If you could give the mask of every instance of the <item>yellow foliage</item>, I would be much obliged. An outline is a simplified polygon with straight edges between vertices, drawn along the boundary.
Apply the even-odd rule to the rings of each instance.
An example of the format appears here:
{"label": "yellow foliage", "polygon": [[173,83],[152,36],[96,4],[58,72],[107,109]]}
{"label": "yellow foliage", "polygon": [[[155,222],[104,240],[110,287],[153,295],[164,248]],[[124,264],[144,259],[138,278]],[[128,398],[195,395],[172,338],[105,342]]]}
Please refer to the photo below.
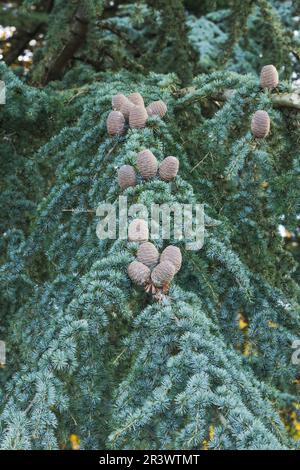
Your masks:
{"label": "yellow foliage", "polygon": [[209,440],[212,440],[214,437],[214,427],[211,425],[209,428]]}
{"label": "yellow foliage", "polygon": [[80,450],[80,441],[79,437],[75,434],[71,434],[69,439],[70,439],[71,446],[73,450]]}
{"label": "yellow foliage", "polygon": [[245,336],[245,340],[243,350],[243,355],[248,356],[251,354],[251,345],[249,341],[247,340],[248,334],[248,328],[249,324],[247,319],[246,319],[242,313],[240,313],[238,317],[240,331],[241,329]]}
{"label": "yellow foliage", "polygon": [[292,433],[292,437],[297,440],[299,440],[300,438],[300,422],[297,418],[296,412],[292,412],[291,415],[292,422],[293,424]]}
{"label": "yellow foliage", "polygon": [[239,316],[239,328],[242,330],[246,329],[248,327],[248,323],[244,316],[241,313]]}
{"label": "yellow foliage", "polygon": [[214,428],[211,424],[209,427],[209,432],[208,439],[205,439],[203,442],[203,450],[209,450],[208,448],[209,442],[213,439],[214,435]]}
{"label": "yellow foliage", "polygon": [[244,348],[243,355],[245,356],[249,356],[251,353],[251,345],[249,341],[247,341],[244,346]]}
{"label": "yellow foliage", "polygon": [[[298,417],[296,411],[292,411],[284,412],[283,410],[282,417],[282,418],[289,433],[292,438],[296,440],[300,440],[300,422]],[[300,408],[300,403],[294,401],[293,406],[295,410],[299,410]]]}

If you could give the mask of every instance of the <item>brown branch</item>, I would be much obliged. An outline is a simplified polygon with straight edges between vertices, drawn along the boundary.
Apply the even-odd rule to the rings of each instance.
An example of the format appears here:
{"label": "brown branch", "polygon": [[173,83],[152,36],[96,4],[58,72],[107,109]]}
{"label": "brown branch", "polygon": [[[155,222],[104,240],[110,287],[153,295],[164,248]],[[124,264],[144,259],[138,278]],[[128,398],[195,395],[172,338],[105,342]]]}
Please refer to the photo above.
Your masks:
{"label": "brown branch", "polygon": [[86,14],[85,9],[81,4],[77,9],[72,22],[69,39],[67,43],[51,64],[48,66],[46,74],[44,81],[45,84],[50,81],[60,79],[69,60],[72,59],[77,50],[80,48],[85,41],[87,35],[88,27],[88,18]]}
{"label": "brown branch", "polygon": [[284,93],[276,95],[272,95],[272,101],[274,106],[279,108],[282,107],[292,108],[300,110],[300,88],[297,88],[299,89],[295,89],[292,93]]}
{"label": "brown branch", "polygon": [[[271,100],[274,107],[279,108],[287,108],[300,109],[300,88],[296,88],[290,93],[275,93],[271,95]],[[223,92],[221,96],[216,97],[217,100],[224,101],[228,100],[232,96],[234,95],[235,91],[228,89]]]}
{"label": "brown branch", "polygon": [[[10,42],[11,46],[8,53],[4,55],[4,59],[7,65],[13,64],[26,48],[29,42],[33,39],[42,31],[45,24],[46,23],[42,22],[35,25],[30,31],[20,30],[16,32],[16,34],[3,42]],[[44,5],[43,11],[45,11],[49,14],[52,9],[53,5],[53,0],[47,0]]]}
{"label": "brown branch", "polygon": [[[288,93],[275,93],[271,95],[271,100],[275,108],[291,108],[295,109],[300,110],[300,88],[295,88],[292,92]],[[235,90],[231,89],[228,89],[217,95],[208,97],[214,101],[219,101],[223,102],[228,100],[235,94]],[[196,90],[196,87],[189,87],[174,91],[174,95],[179,98],[183,97],[188,94]],[[191,97],[191,103],[199,101],[205,98],[202,96],[196,97]]]}
{"label": "brown branch", "polygon": [[11,43],[11,47],[9,52],[5,55],[4,59],[7,65],[13,64],[26,48],[29,42],[37,36],[40,32],[44,24],[39,24],[32,30],[28,32],[21,31],[15,35]]}

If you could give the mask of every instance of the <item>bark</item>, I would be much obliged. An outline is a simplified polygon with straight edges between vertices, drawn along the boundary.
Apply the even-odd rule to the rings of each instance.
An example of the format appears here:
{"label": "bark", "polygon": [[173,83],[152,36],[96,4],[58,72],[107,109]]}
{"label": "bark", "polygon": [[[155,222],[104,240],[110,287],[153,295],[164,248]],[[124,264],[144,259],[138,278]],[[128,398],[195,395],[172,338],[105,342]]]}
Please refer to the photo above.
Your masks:
{"label": "bark", "polygon": [[88,29],[88,18],[86,14],[85,10],[83,6],[79,6],[76,11],[73,20],[71,27],[70,36],[66,44],[53,61],[47,68],[46,73],[44,79],[45,84],[53,80],[57,80],[61,78],[67,64],[74,56],[77,50],[82,46],[85,41],[87,35]]}
{"label": "bark", "polygon": [[[276,93],[272,94],[271,99],[274,107],[281,108],[291,108],[295,109],[300,110],[300,88],[296,88],[290,93]],[[225,101],[229,99],[235,92],[235,90],[229,89],[223,91],[223,93],[211,98],[215,101]],[[187,87],[189,88],[184,88],[176,91],[175,94],[179,98],[184,96],[187,94],[192,92],[197,89],[194,87]],[[199,97],[195,96],[197,97],[192,97],[190,102],[191,104],[198,101],[203,99],[203,96]]]}

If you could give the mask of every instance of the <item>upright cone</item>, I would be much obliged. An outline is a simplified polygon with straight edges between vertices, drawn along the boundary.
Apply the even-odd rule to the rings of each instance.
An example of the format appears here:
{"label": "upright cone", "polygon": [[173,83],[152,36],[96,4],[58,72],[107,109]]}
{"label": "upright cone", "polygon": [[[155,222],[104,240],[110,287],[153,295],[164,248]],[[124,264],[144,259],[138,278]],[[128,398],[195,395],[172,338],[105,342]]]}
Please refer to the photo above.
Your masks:
{"label": "upright cone", "polygon": [[120,110],[124,117],[124,118],[128,120],[129,119],[129,115],[131,110],[135,105],[129,100],[125,97],[126,98],[122,104]]}
{"label": "upright cone", "polygon": [[275,66],[271,65],[267,65],[262,68],[260,76],[260,84],[262,88],[274,89],[278,86],[279,80],[278,72]]}
{"label": "upright cone", "polygon": [[140,152],[137,157],[137,166],[139,171],[142,176],[146,179],[154,177],[157,173],[158,165],[157,159],[156,158],[150,150],[145,150],[141,152]]}
{"label": "upright cone", "polygon": [[134,104],[139,106],[143,106],[144,108],[144,100],[140,93],[136,92],[135,92],[128,95],[128,99]]}
{"label": "upright cone", "polygon": [[156,115],[162,118],[165,115],[167,111],[167,107],[165,103],[161,100],[157,100],[159,101],[155,101],[149,104],[146,109],[149,116],[152,115]]}
{"label": "upright cone", "polygon": [[124,165],[119,168],[118,173],[118,181],[119,185],[123,190],[129,187],[134,186],[135,186],[136,182],[136,174],[134,168],[130,165]]}
{"label": "upright cone", "polygon": [[120,135],[124,132],[125,120],[123,114],[119,111],[111,111],[107,119],[107,130],[109,134],[109,135],[113,136],[114,135]]}
{"label": "upright cone", "polygon": [[254,113],[254,114],[252,118],[251,125],[251,130],[254,137],[259,138],[264,138],[269,134],[270,128],[270,120],[269,116],[267,112],[263,110],[259,110]]}
{"label": "upright cone", "polygon": [[137,252],[137,257],[138,261],[144,264],[150,268],[152,268],[158,263],[159,257],[159,253],[155,245],[150,242],[146,242],[141,244]]}
{"label": "upright cone", "polygon": [[146,110],[143,106],[135,105],[130,109],[129,120],[129,124],[131,128],[144,128],[146,124],[148,117],[148,115]]}
{"label": "upright cone", "polygon": [[113,96],[112,99],[112,106],[113,110],[115,110],[120,111],[123,104],[127,99],[124,94],[120,93],[118,94]]}
{"label": "upright cone", "polygon": [[170,156],[165,158],[162,162],[159,167],[159,174],[161,178],[162,179],[166,181],[170,181],[176,177],[179,167],[179,161],[176,157]]}
{"label": "upright cone", "polygon": [[142,263],[138,261],[134,261],[129,264],[127,271],[130,278],[136,285],[142,286],[146,284],[146,283],[150,281],[150,269]]}
{"label": "upright cone", "polygon": [[164,249],[161,255],[160,260],[161,262],[165,261],[169,261],[170,262],[174,265],[175,269],[175,273],[176,273],[180,270],[182,262],[182,255],[180,250],[177,246],[170,245]]}
{"label": "upright cone", "polygon": [[173,264],[168,261],[163,261],[158,264],[153,270],[151,274],[151,278],[153,283],[156,287],[161,287],[171,282],[175,274],[175,268]]}

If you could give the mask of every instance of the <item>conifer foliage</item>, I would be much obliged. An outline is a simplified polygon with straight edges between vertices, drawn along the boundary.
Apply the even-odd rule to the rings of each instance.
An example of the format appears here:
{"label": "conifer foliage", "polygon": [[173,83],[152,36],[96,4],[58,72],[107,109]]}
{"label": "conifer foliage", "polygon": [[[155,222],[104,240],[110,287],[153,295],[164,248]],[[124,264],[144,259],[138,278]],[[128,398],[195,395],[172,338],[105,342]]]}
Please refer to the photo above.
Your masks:
{"label": "conifer foliage", "polygon": [[[299,69],[299,38],[294,32],[300,19],[299,2],[257,1],[216,0],[203,2],[175,0],[133,2],[25,0],[1,5],[1,26],[15,26],[15,33],[3,40],[0,78],[6,84],[6,104],[0,106],[1,207],[0,338],[6,344],[6,363],[0,370],[0,445],[2,449],[63,449],[72,447],[75,435],[81,449],[290,449],[299,448],[300,406],[300,366],[292,360],[294,342],[300,338],[300,294],[297,261],[277,229],[281,225],[292,238],[298,229],[300,186],[299,122],[300,96],[297,84]],[[120,196],[126,196],[129,204],[142,204],[150,210],[152,204],[204,204],[204,245],[199,251],[187,250],[185,240],[136,238],[100,240],[97,236],[99,203],[109,203],[117,207]],[[129,225],[143,222],[143,216],[130,218]]]}

